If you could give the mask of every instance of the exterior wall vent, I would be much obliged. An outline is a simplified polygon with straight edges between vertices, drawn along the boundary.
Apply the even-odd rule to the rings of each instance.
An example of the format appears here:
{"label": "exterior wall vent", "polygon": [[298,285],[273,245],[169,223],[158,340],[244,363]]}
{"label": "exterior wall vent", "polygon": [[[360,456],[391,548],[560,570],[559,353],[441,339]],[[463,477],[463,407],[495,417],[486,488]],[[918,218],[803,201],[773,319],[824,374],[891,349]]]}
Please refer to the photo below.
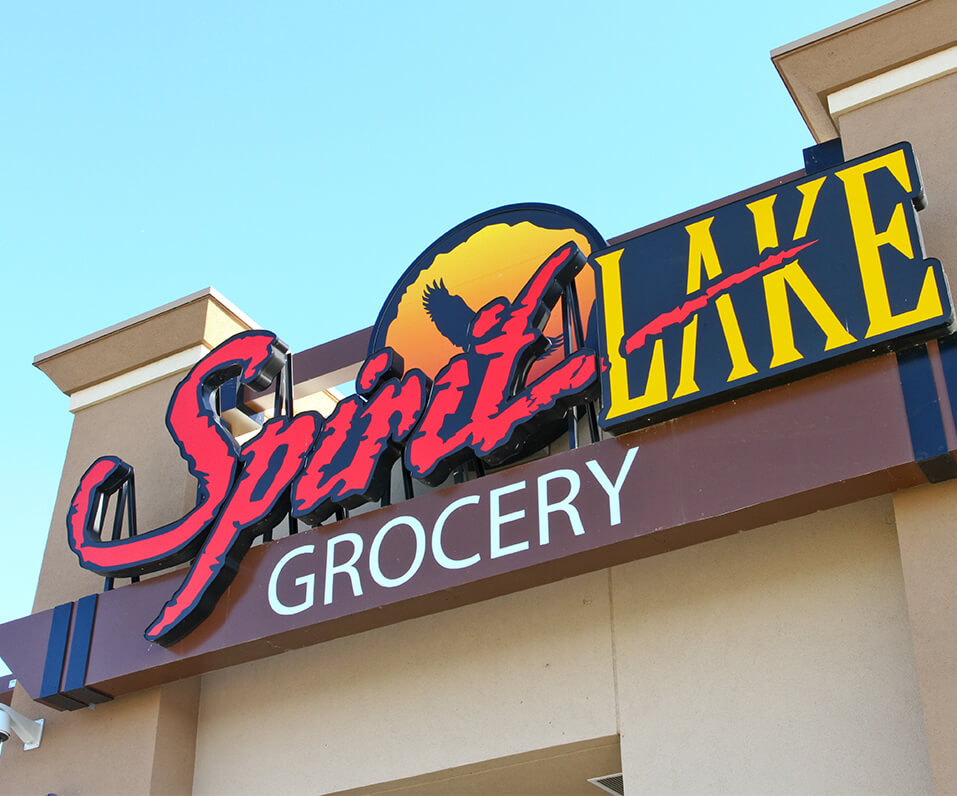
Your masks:
{"label": "exterior wall vent", "polygon": [[624,796],[625,792],[624,788],[623,773],[617,773],[589,779],[587,780],[601,790],[614,796]]}

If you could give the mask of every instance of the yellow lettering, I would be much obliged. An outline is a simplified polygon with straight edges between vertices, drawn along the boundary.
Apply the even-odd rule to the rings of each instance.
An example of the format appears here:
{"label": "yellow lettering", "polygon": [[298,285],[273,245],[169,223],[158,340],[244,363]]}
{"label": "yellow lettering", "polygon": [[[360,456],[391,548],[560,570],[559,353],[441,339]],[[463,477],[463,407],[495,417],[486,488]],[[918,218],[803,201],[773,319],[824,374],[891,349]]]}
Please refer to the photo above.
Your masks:
{"label": "yellow lettering", "polygon": [[680,372],[679,377],[679,383],[672,397],[676,398],[698,392],[699,388],[694,378],[696,361],[696,351],[698,316],[696,313],[683,329]]}
{"label": "yellow lettering", "polygon": [[803,184],[796,187],[802,193],[802,201],[792,240],[796,241],[804,237],[807,233],[810,220],[818,195],[826,177],[822,177]]}
{"label": "yellow lettering", "polygon": [[658,337],[655,341],[645,392],[638,396],[629,399],[627,407],[628,412],[633,412],[647,407],[666,402],[668,398],[664,352],[662,339]]}
{"label": "yellow lettering", "polygon": [[689,237],[689,245],[687,291],[688,296],[696,292],[701,288],[701,269],[703,265],[707,278],[712,279],[721,275],[722,271],[710,230],[713,220],[713,216],[685,227]]}
{"label": "yellow lettering", "polygon": [[791,316],[787,293],[787,286],[805,307],[826,336],[825,351],[856,342],[855,338],[846,330],[796,260],[783,268],[765,275],[763,281],[767,305],[773,354],[770,366],[772,368],[802,359],[802,355],[795,346]]}
{"label": "yellow lettering", "polygon": [[727,380],[729,382],[755,374],[757,370],[749,360],[731,298],[729,294],[722,294],[716,299],[715,303],[732,362],[732,370]]}
{"label": "yellow lettering", "polygon": [[[708,279],[713,279],[722,273],[710,228],[714,217],[686,226],[689,237],[687,295],[700,291],[702,265]],[[734,308],[729,295],[725,294],[716,298],[715,303],[732,362],[732,370],[728,382],[758,373],[748,357]],[[693,353],[696,346],[696,318],[684,328],[681,376],[675,397],[684,393],[683,389],[691,390],[693,383],[694,360],[690,359],[686,365],[685,352]],[[770,213],[773,196],[752,204],[758,205],[770,199],[766,209]],[[765,211],[760,209],[755,217],[757,222],[758,214],[764,219]],[[771,214],[771,224],[775,223]]]}
{"label": "yellow lettering", "polygon": [[624,337],[624,324],[620,264],[622,250],[616,250],[596,259],[601,268],[601,285],[607,348],[610,401],[606,411],[606,420],[619,417],[668,400],[663,340],[656,339],[645,393],[634,398],[630,397],[628,381],[628,366],[619,349]]}
{"label": "yellow lettering", "polygon": [[913,247],[903,205],[899,203],[894,210],[887,228],[880,233],[876,230],[864,175],[883,168],[887,168],[905,190],[911,191],[911,182],[904,151],[899,149],[885,155],[853,166],[836,173],[844,185],[870,323],[865,337],[873,337],[933,318],[943,313],[938,288],[932,266],[926,269],[916,308],[896,314],[892,314],[881,257],[880,246],[890,245],[909,259],[913,259]]}
{"label": "yellow lettering", "polygon": [[758,252],[762,253],[767,249],[774,249],[778,247],[778,237],[773,208],[777,195],[773,194],[746,205],[754,217],[754,222]]}

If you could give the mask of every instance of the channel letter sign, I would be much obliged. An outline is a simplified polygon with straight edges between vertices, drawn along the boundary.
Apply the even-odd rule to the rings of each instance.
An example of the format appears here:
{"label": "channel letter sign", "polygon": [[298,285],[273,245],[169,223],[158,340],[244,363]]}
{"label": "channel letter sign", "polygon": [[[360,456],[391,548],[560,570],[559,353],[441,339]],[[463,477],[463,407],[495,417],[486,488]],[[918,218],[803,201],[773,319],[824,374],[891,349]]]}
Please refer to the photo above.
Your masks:
{"label": "channel letter sign", "polygon": [[925,258],[916,215],[924,204],[923,189],[911,145],[902,143],[638,236],[596,254],[602,382],[601,426],[618,433],[877,352],[948,332],[952,320],[951,301],[940,261]]}

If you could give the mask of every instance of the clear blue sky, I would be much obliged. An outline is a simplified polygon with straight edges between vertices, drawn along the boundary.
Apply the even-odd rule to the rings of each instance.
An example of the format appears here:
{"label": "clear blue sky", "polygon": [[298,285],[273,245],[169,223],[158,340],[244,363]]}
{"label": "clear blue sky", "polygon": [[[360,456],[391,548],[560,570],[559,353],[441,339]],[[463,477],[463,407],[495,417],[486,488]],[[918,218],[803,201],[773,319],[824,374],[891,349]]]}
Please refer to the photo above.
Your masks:
{"label": "clear blue sky", "polygon": [[391,286],[416,255],[441,233],[480,211],[523,200],[559,204],[581,213],[607,238],[801,167],[801,150],[813,142],[768,57],[771,49],[870,9],[877,0],[626,2],[443,2],[91,3],[7,3],[0,27],[2,186],[0,190],[0,254],[6,300],[1,318],[9,373],[4,456],[0,458],[2,622],[29,613],[71,423],[67,399],[31,363],[34,355],[207,286],[214,286],[260,323],[300,350],[371,324]]}

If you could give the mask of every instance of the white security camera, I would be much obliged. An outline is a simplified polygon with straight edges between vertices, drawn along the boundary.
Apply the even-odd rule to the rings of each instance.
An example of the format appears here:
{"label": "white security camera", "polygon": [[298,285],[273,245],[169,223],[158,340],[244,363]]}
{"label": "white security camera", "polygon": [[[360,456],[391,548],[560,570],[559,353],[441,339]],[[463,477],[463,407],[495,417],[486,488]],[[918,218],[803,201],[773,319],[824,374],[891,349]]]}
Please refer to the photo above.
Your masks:
{"label": "white security camera", "polygon": [[31,750],[37,748],[40,744],[42,736],[44,719],[32,720],[4,704],[0,703],[0,745],[11,737],[11,732],[19,737],[24,742],[24,750]]}

